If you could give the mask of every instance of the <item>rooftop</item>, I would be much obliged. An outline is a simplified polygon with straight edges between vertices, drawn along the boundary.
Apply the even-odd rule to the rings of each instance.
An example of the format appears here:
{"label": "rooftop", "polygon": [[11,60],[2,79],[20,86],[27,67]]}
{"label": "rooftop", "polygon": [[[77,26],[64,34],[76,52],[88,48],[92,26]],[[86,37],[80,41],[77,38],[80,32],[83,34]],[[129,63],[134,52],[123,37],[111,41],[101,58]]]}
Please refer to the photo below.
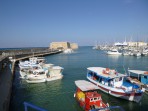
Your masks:
{"label": "rooftop", "polygon": [[113,78],[121,77],[126,76],[126,75],[119,73],[113,69],[106,68],[100,67],[91,67],[87,68],[87,69],[96,73],[96,74],[106,78],[112,79]]}

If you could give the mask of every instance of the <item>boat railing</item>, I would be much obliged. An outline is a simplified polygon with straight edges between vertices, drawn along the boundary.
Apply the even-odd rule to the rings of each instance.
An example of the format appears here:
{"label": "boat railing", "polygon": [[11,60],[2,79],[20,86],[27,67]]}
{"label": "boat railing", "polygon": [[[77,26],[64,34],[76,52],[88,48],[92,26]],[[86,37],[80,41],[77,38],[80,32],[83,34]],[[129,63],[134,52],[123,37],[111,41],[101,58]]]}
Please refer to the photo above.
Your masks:
{"label": "boat railing", "polygon": [[28,108],[29,107],[38,111],[48,111],[45,109],[40,107],[30,103],[26,102],[22,103],[24,104],[25,110],[25,111],[29,111]]}
{"label": "boat railing", "polygon": [[119,111],[126,111],[120,106],[111,106],[109,107],[103,108],[99,108],[88,110],[91,111],[97,111],[108,110],[119,109]]}

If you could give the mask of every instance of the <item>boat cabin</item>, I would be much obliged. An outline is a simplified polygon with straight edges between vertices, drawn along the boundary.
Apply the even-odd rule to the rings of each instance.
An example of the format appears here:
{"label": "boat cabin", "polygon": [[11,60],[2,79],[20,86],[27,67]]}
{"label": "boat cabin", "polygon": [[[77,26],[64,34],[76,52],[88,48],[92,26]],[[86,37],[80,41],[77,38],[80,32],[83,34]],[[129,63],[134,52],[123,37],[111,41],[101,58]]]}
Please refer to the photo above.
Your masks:
{"label": "boat cabin", "polygon": [[88,69],[87,73],[87,77],[88,77],[92,79],[98,83],[100,83],[100,84],[112,87],[120,87],[123,83],[124,77],[125,76],[120,74],[114,70],[112,70],[108,68],[106,68],[102,69],[104,68],[100,69],[100,72],[99,70],[95,70],[94,68],[94,70],[90,70]]}
{"label": "boat cabin", "polygon": [[88,108],[90,107],[90,109],[93,109],[106,107],[106,104],[102,103],[102,100],[101,95],[94,91],[95,92],[89,92],[85,93],[86,97],[85,96],[86,102],[87,104],[85,105],[89,107]]}
{"label": "boat cabin", "polygon": [[142,75],[141,78],[141,82],[144,84],[148,85],[148,75]]}
{"label": "boat cabin", "polygon": [[146,85],[148,85],[148,71],[134,70],[128,70],[129,72],[129,77],[130,76],[132,75],[130,73],[135,74],[138,76],[139,77],[137,77],[140,82]]}
{"label": "boat cabin", "polygon": [[29,61],[32,65],[33,64],[45,63],[45,58],[43,57],[31,57],[30,59],[29,57]]}

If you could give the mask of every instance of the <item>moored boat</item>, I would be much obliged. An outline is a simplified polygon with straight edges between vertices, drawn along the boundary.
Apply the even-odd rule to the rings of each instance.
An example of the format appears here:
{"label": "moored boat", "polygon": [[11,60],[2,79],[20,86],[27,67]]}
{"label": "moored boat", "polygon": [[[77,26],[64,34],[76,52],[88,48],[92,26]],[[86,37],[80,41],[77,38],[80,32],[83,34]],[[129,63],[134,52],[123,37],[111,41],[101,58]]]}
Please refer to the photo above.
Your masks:
{"label": "moored boat", "polygon": [[[105,104],[102,100],[101,95],[95,91],[93,91],[99,89],[99,87],[98,87],[92,83],[84,80],[79,80],[75,81],[75,83],[77,88],[75,93],[74,96],[78,102],[81,108],[82,106],[83,110],[88,111],[93,110],[91,109],[105,108],[109,107],[109,104]],[[107,109],[105,110],[100,110],[103,111],[108,111]]]}
{"label": "moored boat", "polygon": [[[63,77],[62,72],[64,68],[63,68],[59,66],[52,66],[52,64],[47,64],[49,65],[45,65],[44,68],[45,69],[40,69],[32,71],[32,74],[27,74],[26,77],[25,76],[27,82],[30,83],[38,83],[43,82],[56,80],[64,78]],[[46,66],[48,67],[45,67]],[[50,67],[51,66],[53,67]]]}
{"label": "moored boat", "polygon": [[45,59],[42,57],[37,57],[39,58],[32,57],[34,58],[29,58],[29,61],[25,61],[25,62],[20,61],[19,65],[20,69],[20,74],[22,79],[27,79],[25,80],[29,83],[38,83],[43,82],[56,80],[64,78],[63,77],[62,73],[64,68],[63,68],[59,66],[54,66],[54,64],[49,64],[51,63],[46,64],[44,63]]}
{"label": "moored boat", "polygon": [[45,82],[47,77],[48,70],[44,71],[43,69],[38,69],[40,70],[35,70],[37,71],[33,72],[33,74],[27,75],[26,79],[27,83],[36,83]]}
{"label": "moored boat", "polygon": [[94,67],[90,67],[86,69],[88,70],[87,73],[87,79],[89,80],[98,86],[100,90],[113,96],[124,99],[131,101],[139,102],[141,100],[144,90],[144,89],[141,90],[139,86],[136,84],[134,84],[128,81],[127,79],[127,75],[122,74],[117,72],[117,71],[109,69],[110,68]]}
{"label": "moored boat", "polygon": [[138,76],[135,77],[138,79],[133,79],[132,76],[129,80],[134,83],[138,84],[142,87],[145,88],[145,91],[148,95],[148,71],[136,70],[128,70],[129,72],[129,76],[131,76],[131,73]]}
{"label": "moored boat", "polygon": [[123,53],[118,52],[118,50],[117,49],[113,49],[109,51],[107,51],[107,55],[121,55]]}
{"label": "moored boat", "polygon": [[36,66],[26,67],[20,68],[20,72],[19,70],[20,74],[21,77],[19,78],[25,79],[27,75],[29,75],[37,71],[37,73],[39,69],[41,69],[43,68],[39,65],[34,65]]}
{"label": "moored boat", "polygon": [[41,64],[45,62],[45,58],[43,57],[31,57],[33,58],[29,58],[29,60],[25,61],[19,61],[19,65],[20,69],[28,69],[33,67],[37,67],[40,63]]}
{"label": "moored boat", "polygon": [[47,76],[46,81],[51,81],[61,79],[63,78],[63,74],[62,73],[64,68],[59,66],[53,66],[53,67],[48,69],[49,72]]}

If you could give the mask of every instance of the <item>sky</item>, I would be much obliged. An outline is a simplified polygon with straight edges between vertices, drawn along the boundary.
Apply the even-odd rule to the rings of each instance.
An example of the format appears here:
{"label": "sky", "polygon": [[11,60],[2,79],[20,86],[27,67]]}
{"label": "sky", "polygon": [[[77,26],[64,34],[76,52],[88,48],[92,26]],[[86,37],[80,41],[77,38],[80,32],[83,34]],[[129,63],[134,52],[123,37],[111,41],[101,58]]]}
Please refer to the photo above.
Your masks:
{"label": "sky", "polygon": [[117,42],[122,42],[126,40],[129,41],[148,41],[148,0],[0,0],[0,48],[5,48],[28,47],[48,47],[51,42],[55,42],[66,41],[73,43],[78,43],[79,46],[88,46],[95,45],[96,41],[99,44]]}

